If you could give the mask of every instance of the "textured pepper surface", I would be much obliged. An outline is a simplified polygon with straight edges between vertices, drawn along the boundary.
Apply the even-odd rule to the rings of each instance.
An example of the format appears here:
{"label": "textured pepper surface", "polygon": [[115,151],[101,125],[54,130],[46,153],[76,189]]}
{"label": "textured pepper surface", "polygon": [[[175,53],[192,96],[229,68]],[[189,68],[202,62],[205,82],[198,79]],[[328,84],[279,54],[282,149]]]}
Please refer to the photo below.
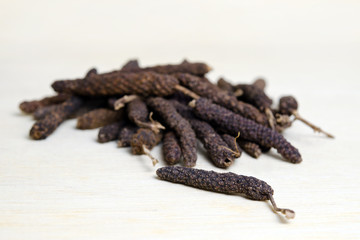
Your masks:
{"label": "textured pepper surface", "polygon": [[238,142],[242,150],[243,150],[249,155],[254,158],[258,158],[261,155],[262,151],[259,145],[253,142],[248,141],[244,140],[239,140]]}
{"label": "textured pepper surface", "polygon": [[134,59],[136,60],[130,60],[122,66],[121,70],[119,71],[135,71],[141,68],[139,66],[138,60]]}
{"label": "textured pepper surface", "polygon": [[22,102],[19,106],[19,107],[23,112],[27,113],[31,113],[35,112],[39,108],[55,104],[58,104],[63,102],[69,99],[70,97],[70,95],[66,94],[59,94],[54,96],[48,97],[46,97],[40,100],[26,101]]}
{"label": "textured pepper surface", "polygon": [[217,82],[217,86],[221,89],[229,93],[229,94],[233,94],[234,90],[234,86],[230,83],[224,79],[223,78],[219,78]]}
{"label": "textured pepper surface", "polygon": [[93,129],[105,126],[115,122],[119,121],[124,118],[124,111],[116,111],[108,109],[103,108],[99,108],[84,114],[77,119],[77,126],[75,126],[79,129]]}
{"label": "textured pepper surface", "polygon": [[206,81],[202,81],[199,77],[193,76],[189,74],[175,74],[181,84],[187,87],[194,92],[199,95],[207,98],[218,104],[231,110],[245,117],[253,120],[261,124],[267,125],[267,120],[266,116],[253,106],[237,100],[235,96],[229,94],[225,91],[219,88],[215,85],[211,83]]}
{"label": "textured pepper surface", "polygon": [[196,102],[194,109],[195,114],[200,118],[213,124],[218,126],[229,134],[232,135],[236,135],[236,133],[240,132],[243,139],[254,142],[266,147],[274,147],[282,155],[284,159],[293,163],[298,163],[302,161],[299,151],[293,146],[281,135],[277,132],[271,129],[256,123],[237,114],[225,108],[213,103],[209,100],[204,98],[199,98]]}
{"label": "textured pepper surface", "polygon": [[234,157],[239,158],[241,156],[242,152],[242,151],[235,138],[231,136],[228,134],[222,134],[221,136],[224,141],[235,154]]}
{"label": "textured pepper surface", "polygon": [[169,166],[157,169],[156,173],[160,179],[172,182],[186,185],[205,190],[229,194],[242,194],[246,197],[255,200],[269,200],[269,195],[273,195],[273,188],[265,182],[254,177],[239,175],[231,172],[225,173],[220,173],[213,171],[208,171],[199,169],[180,167],[182,166]]}
{"label": "textured pepper surface", "polygon": [[118,137],[118,141],[117,142],[118,147],[128,147],[131,145],[131,141],[134,134],[137,132],[138,128],[138,127],[132,124],[129,124],[121,128],[117,137]]}
{"label": "textured pepper surface", "polygon": [[253,105],[257,107],[260,111],[264,112],[266,108],[270,108],[272,104],[272,101],[266,94],[263,90],[253,85],[247,84],[237,84],[235,88],[237,89],[241,89],[243,92],[239,99],[240,99]]}
{"label": "textured pepper surface", "polygon": [[125,124],[126,122],[123,120],[116,122],[105,126],[100,128],[98,135],[98,142],[103,143],[115,140],[117,141],[120,130]]}
{"label": "textured pepper surface", "polygon": [[174,92],[174,88],[178,83],[177,79],[173,76],[151,72],[127,73],[126,73],[120,71],[109,74],[100,74],[89,77],[88,78],[72,80],[64,80],[56,81],[51,85],[55,91],[63,93],[69,93],[86,96],[97,96],[134,94],[144,96],[165,96],[170,95]]}
{"label": "textured pepper surface", "polygon": [[293,96],[283,96],[285,97],[281,97],[279,101],[279,112],[282,114],[288,115],[292,115],[294,111],[296,111],[298,108],[298,104],[296,100]]}
{"label": "textured pepper surface", "polygon": [[233,151],[229,147],[219,134],[207,123],[203,121],[195,119],[188,119],[190,123],[196,134],[196,136],[203,144],[205,149],[206,149],[209,156],[215,166],[222,168],[228,167],[233,163],[235,155]]}
{"label": "textured pepper surface", "polygon": [[57,127],[77,110],[82,106],[83,100],[78,97],[72,96],[71,98],[62,103],[49,114],[48,114],[42,119],[36,122],[32,127],[30,131],[30,137],[36,140],[44,139],[54,132]]}
{"label": "textured pepper surface", "polygon": [[169,101],[159,97],[153,98],[147,98],[147,104],[157,112],[164,121],[165,124],[171,129],[173,129],[180,141],[180,144],[184,160],[185,167],[191,167],[195,166],[197,158],[196,149],[196,136],[194,131],[191,127],[190,123],[178,113],[174,107]]}
{"label": "textured pepper surface", "polygon": [[141,99],[140,98],[136,98],[136,99],[132,101],[127,104],[127,112],[129,120],[136,124],[140,124],[146,122],[149,115],[149,112],[145,102]]}
{"label": "textured pepper surface", "polygon": [[135,69],[130,69],[130,71],[152,71],[158,73],[164,74],[181,73],[188,73],[194,75],[202,76],[204,75],[212,69],[206,64],[204,63],[191,63],[187,61],[184,61],[180,64],[175,64],[161,65],[150,67]]}
{"label": "textured pepper surface", "polygon": [[181,148],[178,141],[176,136],[174,132],[173,131],[169,131],[167,132],[166,132],[163,138],[163,144],[162,148],[165,162],[170,165],[173,165],[180,162],[181,157],[182,153],[181,152]]}
{"label": "textured pepper surface", "polygon": [[145,147],[149,150],[150,150],[154,147],[161,141],[162,137],[162,133],[157,133],[159,134],[154,133],[152,130],[144,128],[139,128],[135,134],[132,137],[131,143],[132,153],[136,155],[140,155],[145,153],[143,147]]}

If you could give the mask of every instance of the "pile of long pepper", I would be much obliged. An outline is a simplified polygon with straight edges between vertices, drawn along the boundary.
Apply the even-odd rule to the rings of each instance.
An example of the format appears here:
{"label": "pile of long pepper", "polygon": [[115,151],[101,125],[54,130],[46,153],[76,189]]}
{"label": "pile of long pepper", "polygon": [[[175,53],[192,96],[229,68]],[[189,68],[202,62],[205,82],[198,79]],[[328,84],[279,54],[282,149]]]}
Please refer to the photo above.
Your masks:
{"label": "pile of long pepper", "polygon": [[[240,157],[243,151],[255,158],[274,147],[287,162],[299,163],[303,160],[298,150],[281,135],[282,131],[290,127],[295,120],[302,121],[317,132],[321,132],[332,138],[333,136],[302,118],[298,112],[298,104],[295,98],[291,96],[282,97],[279,101],[279,107],[272,107],[273,100],[264,92],[266,84],[262,78],[250,84],[232,84],[222,78],[215,85],[205,77],[211,69],[207,64],[184,61],[174,65],[162,65],[144,68],[140,67],[137,60],[130,60],[119,70],[99,74],[96,69],[90,69],[84,78],[56,81],[51,85],[57,94],[38,100],[21,102],[20,108],[24,113],[32,114],[36,120],[30,131],[30,136],[35,140],[46,139],[63,122],[68,119],[77,118],[77,129],[90,129],[99,128],[98,141],[103,143],[117,140],[117,147],[131,147],[133,154],[144,154],[150,157],[154,165],[159,161],[150,152],[152,148],[162,142],[163,158],[169,166],[182,162],[183,166],[190,168],[196,166],[197,156],[197,139],[201,141],[210,159],[216,167],[225,168],[231,166],[235,159]],[[256,200],[273,200],[272,197],[262,197]]]}

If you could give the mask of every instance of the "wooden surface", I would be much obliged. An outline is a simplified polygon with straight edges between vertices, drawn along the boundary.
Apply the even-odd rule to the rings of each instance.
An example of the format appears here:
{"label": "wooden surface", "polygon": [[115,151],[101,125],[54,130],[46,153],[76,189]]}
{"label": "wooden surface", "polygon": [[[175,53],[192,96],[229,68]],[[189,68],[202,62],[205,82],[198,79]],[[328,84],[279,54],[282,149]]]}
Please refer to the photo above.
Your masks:
{"label": "wooden surface", "polygon": [[[280,5],[236,5],[213,4],[208,13],[202,12],[194,25],[185,20],[186,26],[176,30],[166,28],[167,34],[152,34],[153,39],[140,40],[141,32],[148,33],[147,27],[158,24],[161,18],[142,10],[144,15],[135,21],[145,21],[145,26],[131,35],[132,29],[124,22],[132,5],[90,5],[92,12],[82,11],[86,3],[77,3],[70,8],[64,3],[49,5],[36,1],[29,7],[26,2],[1,3],[2,36],[0,40],[0,127],[0,239],[87,239],[294,239],[358,239],[360,226],[360,184],[359,123],[360,59],[359,34],[353,31],[357,27],[350,25],[360,21],[358,13],[359,4],[342,5],[340,0],[333,6],[321,1],[313,6],[311,0],[294,6],[281,4],[280,18],[272,14]],[[152,151],[162,162],[153,168],[150,160],[143,156],[132,156],[128,149],[118,149],[114,142],[103,144],[96,143],[97,130],[77,131],[75,119],[65,122],[45,141],[29,140],[28,133],[34,121],[30,116],[22,114],[18,108],[19,101],[38,98],[53,93],[49,87],[54,79],[81,77],[91,66],[98,66],[100,72],[112,70],[133,56],[140,58],[143,65],[182,61],[183,57],[207,62],[215,69],[209,76],[213,80],[222,75],[234,82],[249,82],[259,75],[267,79],[267,91],[276,103],[280,96],[290,94],[296,96],[300,104],[299,114],[337,136],[334,140],[325,138],[298,122],[284,133],[285,137],[301,151],[303,163],[295,165],[283,161],[274,150],[255,160],[244,154],[227,170],[218,169],[211,164],[199,144],[198,168],[255,176],[269,183],[275,190],[274,197],[280,207],[290,208],[296,211],[296,219],[289,221],[273,212],[269,203],[248,200],[242,197],[213,193],[158,180],[155,173],[156,168],[164,165],[160,146]],[[217,9],[227,18],[227,10],[236,20],[230,25],[240,30],[236,33],[221,30],[230,19],[220,20],[220,26],[212,24],[204,30],[198,29],[201,24],[212,20],[211,16],[215,16]],[[174,23],[181,23],[179,12],[173,17],[165,11],[174,8],[164,3],[162,16]],[[176,38],[176,33],[190,33],[199,36]],[[92,19],[94,11],[109,17]],[[196,11],[189,10],[186,16],[194,18]],[[255,16],[262,16],[270,22],[264,22]],[[237,11],[242,13],[237,18],[231,14]],[[297,17],[307,15],[300,24]],[[188,9],[177,1],[180,10]],[[123,15],[112,9],[122,8]],[[51,7],[46,11],[40,11],[41,7]],[[221,39],[219,33],[231,38]],[[212,39],[211,30],[218,34]],[[66,9],[69,19],[63,14]]]}

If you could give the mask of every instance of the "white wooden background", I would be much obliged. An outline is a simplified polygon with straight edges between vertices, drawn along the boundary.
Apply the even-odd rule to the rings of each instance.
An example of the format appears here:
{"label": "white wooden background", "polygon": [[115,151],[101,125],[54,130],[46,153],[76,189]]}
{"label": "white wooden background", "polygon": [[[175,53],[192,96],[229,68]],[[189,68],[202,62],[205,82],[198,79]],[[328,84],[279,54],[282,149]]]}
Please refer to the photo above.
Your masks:
{"label": "white wooden background", "polygon": [[[243,238],[290,239],[360,239],[360,186],[359,121],[360,64],[359,1],[344,1],[196,1],[50,1],[0,1],[0,10],[0,239],[238,239]],[[228,170],[236,173],[255,176],[268,182],[275,190],[275,198],[279,206],[294,209],[297,217],[290,222],[273,212],[269,203],[248,200],[241,197],[212,193],[158,180],[150,160],[142,156],[132,156],[127,149],[117,149],[115,143],[100,144],[96,142],[97,130],[83,131],[75,129],[75,120],[67,121],[45,141],[31,141],[28,132],[34,120],[18,111],[18,102],[51,94],[50,84],[54,79],[80,77],[91,67],[96,66],[101,71],[113,70],[133,57],[138,57],[143,65],[173,62],[179,62],[184,58],[205,61],[215,69],[209,76],[213,81],[222,75],[234,82],[238,81],[249,82],[258,76],[266,77],[268,84],[267,91],[276,101],[281,95],[292,94],[300,101],[300,114],[337,136],[333,141],[313,132],[298,121],[284,136],[299,149],[303,157],[303,163],[295,165],[283,161],[274,150],[256,160],[244,154]],[[213,166],[201,151],[196,167],[211,170],[225,171]],[[161,159],[161,147],[153,149],[153,154]]]}

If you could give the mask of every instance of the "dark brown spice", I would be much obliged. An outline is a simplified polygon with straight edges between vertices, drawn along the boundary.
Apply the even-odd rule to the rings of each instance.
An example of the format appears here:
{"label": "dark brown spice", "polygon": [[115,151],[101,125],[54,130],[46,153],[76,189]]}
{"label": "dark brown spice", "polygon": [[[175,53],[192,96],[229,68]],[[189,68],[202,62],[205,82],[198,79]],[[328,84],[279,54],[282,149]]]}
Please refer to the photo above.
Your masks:
{"label": "dark brown spice", "polygon": [[104,96],[119,95],[134,94],[144,96],[165,96],[170,95],[175,91],[175,87],[178,83],[177,79],[172,76],[163,74],[159,74],[152,72],[126,73],[120,72],[116,72],[111,74],[100,74],[89,77],[88,78],[72,80],[64,80],[56,81],[51,85],[55,91],[63,93],[69,93],[86,96]]}
{"label": "dark brown spice", "polygon": [[120,129],[118,136],[117,146],[120,147],[127,147],[131,146],[131,142],[133,135],[137,132],[138,128],[138,127],[132,124],[129,124],[124,127]]}
{"label": "dark brown spice", "polygon": [[194,92],[202,97],[205,97],[216,103],[233,111],[245,117],[253,120],[261,124],[266,124],[267,120],[265,116],[261,113],[256,108],[251,105],[237,100],[235,96],[229,95],[226,91],[222,90],[215,85],[212,84],[205,81],[201,81],[199,77],[193,76],[189,74],[184,74],[180,73],[175,75],[181,84],[185,86]]}
{"label": "dark brown spice", "polygon": [[266,86],[266,81],[264,79],[260,78],[259,78],[255,80],[252,85],[264,91]]}
{"label": "dark brown spice", "polygon": [[248,141],[244,140],[238,140],[238,142],[240,146],[240,148],[246,152],[249,155],[254,158],[258,158],[261,155],[262,151],[259,145],[253,142]]}
{"label": "dark brown spice", "polygon": [[51,114],[51,112],[56,111],[57,106],[58,107],[57,103],[56,105],[51,105],[38,108],[33,114],[34,119],[37,120],[43,119],[46,115]]}
{"label": "dark brown spice", "polygon": [[125,64],[123,66],[120,71],[135,71],[140,69],[140,67],[138,61],[139,60],[134,59],[136,60],[130,60]]}
{"label": "dark brown spice", "polygon": [[39,108],[51,105],[58,104],[62,103],[70,98],[70,95],[66,94],[59,94],[54,96],[48,97],[46,97],[40,100],[26,101],[22,102],[19,106],[19,107],[23,112],[27,113],[31,113],[35,112]]}
{"label": "dark brown spice", "polygon": [[196,136],[203,144],[205,149],[206,149],[209,156],[212,161],[217,167],[224,168],[231,166],[233,164],[235,155],[238,154],[229,148],[229,147],[219,134],[207,123],[205,121],[201,121],[193,118],[194,119],[187,119],[190,123],[196,134]]}
{"label": "dark brown spice", "polygon": [[236,140],[237,139],[233,137],[228,134],[221,134],[222,138],[224,141],[234,153],[234,157],[237,158],[241,157],[242,151]]}
{"label": "dark brown spice", "polygon": [[277,207],[272,196],[274,192],[270,185],[263,181],[251,176],[239,175],[231,172],[225,173],[219,173],[217,172],[191,168],[187,168],[179,166],[169,166],[157,169],[156,173],[159,178],[163,180],[169,181],[174,183],[178,183],[197,188],[210,191],[228,194],[240,194],[250,199],[261,201],[270,200],[274,208],[274,210],[283,213],[288,218],[295,218],[295,211],[288,209],[282,209]]}
{"label": "dark brown spice", "polygon": [[[180,115],[185,118],[190,122],[192,128],[195,132],[197,137],[203,144],[210,158],[214,164],[218,167],[225,168],[230,166],[233,162],[235,157],[239,155],[239,152],[231,149],[228,145],[216,131],[207,122],[196,119],[192,111],[192,108],[179,102],[175,100],[168,101],[172,104]],[[232,138],[234,145],[235,141],[234,138]]]}
{"label": "dark brown spice", "polygon": [[132,153],[136,155],[140,155],[144,154],[151,158],[153,165],[155,166],[159,161],[150,154],[150,150],[154,147],[161,141],[162,137],[162,133],[155,133],[149,129],[143,128],[139,128],[135,134],[132,137],[131,143]]}
{"label": "dark brown spice", "polygon": [[130,69],[130,71],[152,71],[158,73],[164,74],[183,73],[188,73],[194,75],[200,76],[204,76],[205,74],[211,70],[211,69],[207,64],[203,63],[191,63],[185,60],[180,64],[170,65],[172,64],[166,65],[161,65],[150,67],[135,69]]}
{"label": "dark brown spice", "polygon": [[98,135],[98,142],[103,143],[104,143],[116,140],[118,139],[118,136],[121,128],[126,124],[125,120],[121,120],[121,121],[116,122],[105,126],[100,128]]}
{"label": "dark brown spice", "polygon": [[217,86],[221,89],[227,92],[229,93],[227,94],[233,94],[234,92],[234,86],[223,78],[219,78],[217,82]]}
{"label": "dark brown spice", "polygon": [[92,68],[89,70],[88,71],[85,76],[85,78],[89,78],[90,77],[98,74],[97,69],[96,68]]}
{"label": "dark brown spice", "polygon": [[59,105],[51,114],[47,114],[44,118],[36,122],[32,127],[30,131],[30,137],[36,140],[44,139],[49,136],[53,132],[54,132],[56,128],[72,114],[82,106],[83,100],[78,97],[72,96],[67,100]]}
{"label": "dark brown spice", "polygon": [[184,118],[180,115],[169,101],[159,97],[153,98],[148,98],[146,103],[150,107],[156,112],[157,112],[164,121],[165,124],[171,129],[173,129],[180,141],[180,144],[184,160],[185,167],[191,167],[195,166],[197,158],[196,151],[196,136],[194,131],[191,127],[190,123]]}
{"label": "dark brown spice", "polygon": [[252,84],[239,84],[234,87],[237,89],[241,89],[242,93],[239,99],[251,104],[258,108],[260,111],[265,113],[269,121],[269,124],[272,129],[276,128],[275,127],[275,119],[272,113],[271,109],[272,101],[266,94],[263,90],[257,87]]}
{"label": "dark brown spice", "polygon": [[150,118],[150,122],[148,118],[149,116],[149,111],[147,107],[145,102],[140,98],[138,97],[132,101],[127,104],[127,112],[129,120],[136,124],[139,127],[144,128],[148,128],[155,132],[156,133],[160,132],[160,129],[164,129],[166,128],[159,123],[160,122],[154,121],[151,116]]}
{"label": "dark brown spice", "polygon": [[174,132],[173,131],[169,131],[165,133],[163,140],[163,144],[162,148],[165,162],[170,165],[173,165],[179,163],[181,158],[182,153],[181,152],[181,148],[178,141],[176,136]]}
{"label": "dark brown spice", "polygon": [[84,114],[77,119],[77,126],[75,126],[79,129],[93,129],[105,126],[115,122],[117,122],[124,118],[124,111],[116,111],[108,109],[103,108],[99,108]]}
{"label": "dark brown spice", "polygon": [[298,120],[304,123],[310,127],[316,132],[322,133],[326,135],[326,136],[330,138],[334,138],[335,137],[331,134],[321,129],[320,127],[316,126],[300,116],[298,112],[298,104],[295,98],[291,96],[286,96],[281,98],[280,97],[279,108],[279,112],[286,115],[293,115],[295,118],[295,120]]}
{"label": "dark brown spice", "polygon": [[232,136],[239,132],[240,132],[243,139],[254,142],[266,147],[273,147],[287,160],[293,163],[298,163],[302,161],[301,156],[297,149],[290,144],[284,137],[277,132],[234,113],[227,109],[212,103],[209,99],[201,98],[190,103],[194,110],[195,114],[200,118],[213,124],[218,126]]}

